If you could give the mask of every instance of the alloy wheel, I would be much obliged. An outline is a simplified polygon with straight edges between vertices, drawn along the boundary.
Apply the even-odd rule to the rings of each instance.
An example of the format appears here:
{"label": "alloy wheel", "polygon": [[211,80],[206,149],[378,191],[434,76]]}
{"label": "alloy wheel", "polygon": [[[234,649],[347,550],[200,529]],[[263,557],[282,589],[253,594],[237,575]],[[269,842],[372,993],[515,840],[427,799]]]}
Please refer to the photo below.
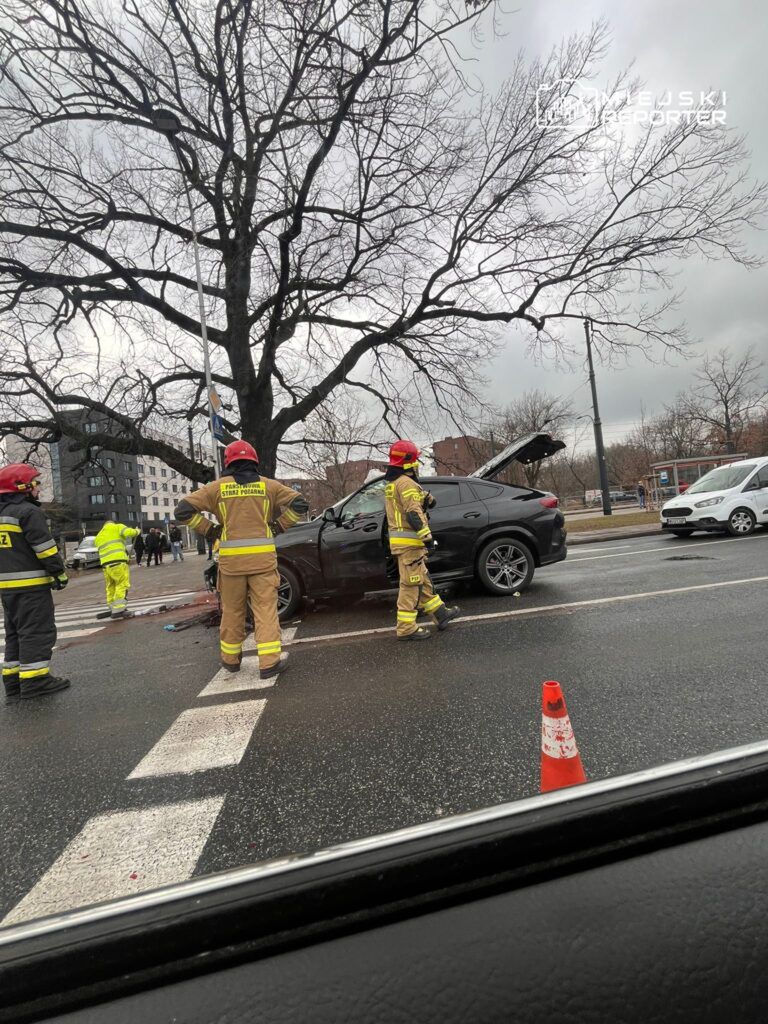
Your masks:
{"label": "alloy wheel", "polygon": [[292,588],[290,583],[282,573],[280,575],[280,582],[278,588],[278,616],[288,607],[292,597]]}
{"label": "alloy wheel", "polygon": [[487,555],[485,568],[489,579],[494,586],[500,589],[513,591],[519,587],[525,579],[528,571],[528,563],[525,553],[514,544],[505,543],[492,548]]}

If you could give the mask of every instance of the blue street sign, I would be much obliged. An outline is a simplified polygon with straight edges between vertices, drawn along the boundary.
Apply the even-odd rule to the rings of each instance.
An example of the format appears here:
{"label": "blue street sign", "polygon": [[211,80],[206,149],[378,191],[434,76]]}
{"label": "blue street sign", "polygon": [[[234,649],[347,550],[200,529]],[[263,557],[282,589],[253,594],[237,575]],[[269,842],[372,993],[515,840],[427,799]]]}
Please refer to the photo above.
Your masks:
{"label": "blue street sign", "polygon": [[212,419],[214,437],[220,441],[224,441],[224,429],[220,416],[213,412]]}
{"label": "blue street sign", "polygon": [[668,471],[660,471],[660,484],[667,484],[669,480]]}

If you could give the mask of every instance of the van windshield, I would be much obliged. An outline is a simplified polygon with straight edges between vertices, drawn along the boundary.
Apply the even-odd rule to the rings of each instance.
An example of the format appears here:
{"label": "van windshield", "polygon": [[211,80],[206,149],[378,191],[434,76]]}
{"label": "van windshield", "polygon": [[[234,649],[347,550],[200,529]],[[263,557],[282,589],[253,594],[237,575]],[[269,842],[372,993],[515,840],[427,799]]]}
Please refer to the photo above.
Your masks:
{"label": "van windshield", "polygon": [[707,473],[687,489],[687,494],[724,490],[739,486],[755,469],[754,464],[733,464],[714,469]]}

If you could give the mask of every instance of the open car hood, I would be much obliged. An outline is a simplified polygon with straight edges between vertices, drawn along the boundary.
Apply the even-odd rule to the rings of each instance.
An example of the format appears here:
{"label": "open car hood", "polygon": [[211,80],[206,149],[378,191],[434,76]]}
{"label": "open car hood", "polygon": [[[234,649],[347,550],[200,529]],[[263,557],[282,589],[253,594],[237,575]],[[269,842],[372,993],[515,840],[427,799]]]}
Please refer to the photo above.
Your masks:
{"label": "open car hood", "polygon": [[554,439],[548,433],[533,433],[516,440],[468,476],[475,478],[491,479],[515,461],[525,464],[545,459],[566,447],[565,441]]}

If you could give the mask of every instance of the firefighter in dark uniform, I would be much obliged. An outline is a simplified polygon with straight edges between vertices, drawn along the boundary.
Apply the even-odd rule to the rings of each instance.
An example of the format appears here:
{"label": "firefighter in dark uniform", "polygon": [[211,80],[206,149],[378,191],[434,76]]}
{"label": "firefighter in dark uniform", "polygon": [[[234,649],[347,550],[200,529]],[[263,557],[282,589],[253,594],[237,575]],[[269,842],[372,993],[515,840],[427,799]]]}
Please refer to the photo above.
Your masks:
{"label": "firefighter in dark uniform", "polygon": [[[279,577],[274,536],[297,523],[310,507],[305,498],[289,487],[259,474],[257,452],[248,442],[236,441],[227,446],[224,452],[225,473],[221,478],[204,486],[180,501],[175,510],[175,520],[189,526],[210,541],[219,540],[218,585],[221,602],[220,650],[222,666],[228,671],[238,672],[241,664],[247,606],[249,602],[253,614],[260,674],[263,679],[275,676],[284,666],[288,655],[282,653],[277,597]],[[216,515],[218,523],[205,519],[203,511]]]}
{"label": "firefighter in dark uniform", "polygon": [[2,673],[7,704],[57,692],[70,686],[70,680],[50,674],[50,662],[57,635],[51,589],[63,589],[68,581],[63,560],[50,533],[38,499],[40,471],[32,465],[20,462],[0,468],[0,592],[4,614],[5,636],[5,653]]}
{"label": "firefighter in dark uniform", "polygon": [[399,585],[396,634],[399,640],[420,640],[430,638],[431,634],[426,628],[417,625],[417,617],[420,612],[431,615],[440,632],[460,613],[458,607],[447,607],[435,592],[427,566],[428,551],[436,545],[428,522],[427,510],[437,505],[435,498],[422,488],[418,481],[419,450],[411,440],[398,440],[390,447],[389,466],[385,475],[385,502],[390,550],[399,567]]}

